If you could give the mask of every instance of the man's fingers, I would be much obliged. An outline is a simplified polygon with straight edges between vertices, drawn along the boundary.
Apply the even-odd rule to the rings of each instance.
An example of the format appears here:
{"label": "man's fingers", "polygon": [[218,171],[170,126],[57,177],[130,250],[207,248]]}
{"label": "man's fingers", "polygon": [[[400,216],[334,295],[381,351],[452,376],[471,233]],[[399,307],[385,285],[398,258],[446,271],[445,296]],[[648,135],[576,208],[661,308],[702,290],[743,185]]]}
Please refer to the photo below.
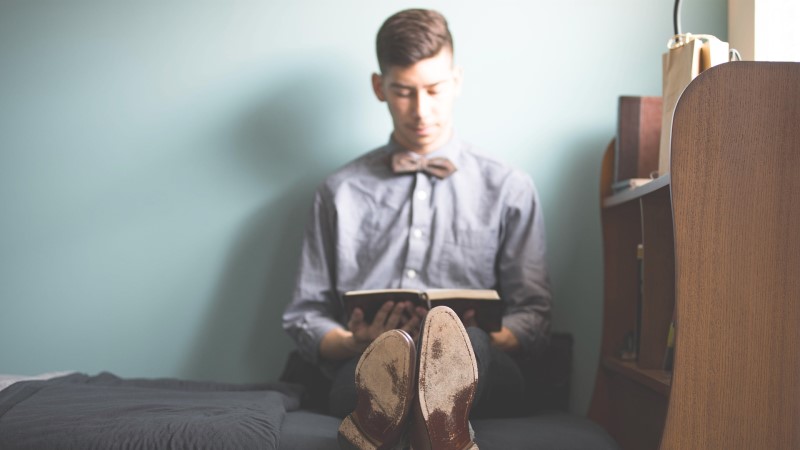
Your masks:
{"label": "man's fingers", "polygon": [[384,329],[389,330],[398,328],[405,313],[408,308],[407,302],[398,302],[394,307],[385,323]]}
{"label": "man's fingers", "polygon": [[477,326],[477,321],[475,318],[476,314],[474,309],[469,309],[463,314],[462,321],[465,327],[476,326]]}
{"label": "man's fingers", "polygon": [[403,325],[402,329],[407,332],[413,337],[415,336],[418,331],[420,320],[419,316],[415,315],[411,315],[413,316]]}
{"label": "man's fingers", "polygon": [[363,339],[365,330],[367,329],[368,325],[364,320],[364,316],[362,308],[356,308],[351,312],[350,318],[348,322],[347,327],[353,334],[355,339],[359,340]]}
{"label": "man's fingers", "polygon": [[373,338],[370,333],[369,326],[364,320],[364,314],[362,308],[355,308],[351,314],[347,325],[356,343],[360,345],[365,345],[370,343]]}
{"label": "man's fingers", "polygon": [[388,317],[391,312],[395,306],[394,302],[390,301],[386,301],[381,307],[376,314],[372,322],[371,326],[374,328],[378,327],[382,328]]}
{"label": "man's fingers", "polygon": [[363,311],[359,308],[354,308],[350,316],[348,323],[348,329],[352,331],[354,328],[358,328],[364,324],[364,318]]}

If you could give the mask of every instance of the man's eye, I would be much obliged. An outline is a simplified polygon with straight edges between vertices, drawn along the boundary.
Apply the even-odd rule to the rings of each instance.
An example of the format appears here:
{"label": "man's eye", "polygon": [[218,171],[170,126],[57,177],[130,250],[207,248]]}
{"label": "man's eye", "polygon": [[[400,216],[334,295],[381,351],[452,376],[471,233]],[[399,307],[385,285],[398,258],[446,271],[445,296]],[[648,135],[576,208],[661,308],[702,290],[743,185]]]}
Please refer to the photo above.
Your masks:
{"label": "man's eye", "polygon": [[414,93],[410,90],[395,90],[395,95],[399,96],[400,97],[411,97],[413,94]]}
{"label": "man's eye", "polygon": [[435,96],[447,93],[450,87],[449,85],[445,83],[441,83],[428,89],[428,94],[432,96]]}

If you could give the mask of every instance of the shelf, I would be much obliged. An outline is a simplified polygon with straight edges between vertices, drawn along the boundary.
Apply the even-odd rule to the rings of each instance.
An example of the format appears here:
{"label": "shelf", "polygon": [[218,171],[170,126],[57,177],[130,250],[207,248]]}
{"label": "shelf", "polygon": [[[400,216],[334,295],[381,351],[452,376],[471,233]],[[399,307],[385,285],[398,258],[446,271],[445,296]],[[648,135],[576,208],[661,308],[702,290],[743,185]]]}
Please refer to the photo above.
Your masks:
{"label": "shelf", "polygon": [[667,371],[655,369],[645,369],[639,368],[636,362],[628,361],[623,361],[614,357],[605,357],[603,360],[603,367],[607,369],[618,373],[632,380],[650,388],[665,396],[669,395],[671,385],[672,373]]}
{"label": "shelf", "polygon": [[[666,347],[668,328],[674,312],[674,265],[671,192],[671,177],[667,174],[638,187],[612,194],[615,153],[614,141],[606,148],[601,171],[600,201],[603,238],[604,283],[603,294],[603,331],[597,377],[589,417],[606,429],[624,450],[658,450],[673,389],[671,373],[661,369]],[[637,325],[639,329],[638,350],[638,361],[624,361],[617,356],[620,345]],[[641,260],[636,257],[638,244],[643,244],[645,251]]]}
{"label": "shelf", "polygon": [[670,185],[670,174],[666,174],[644,185],[614,194],[603,199],[603,207],[606,208],[622,204],[634,200],[638,199],[645,195]]}

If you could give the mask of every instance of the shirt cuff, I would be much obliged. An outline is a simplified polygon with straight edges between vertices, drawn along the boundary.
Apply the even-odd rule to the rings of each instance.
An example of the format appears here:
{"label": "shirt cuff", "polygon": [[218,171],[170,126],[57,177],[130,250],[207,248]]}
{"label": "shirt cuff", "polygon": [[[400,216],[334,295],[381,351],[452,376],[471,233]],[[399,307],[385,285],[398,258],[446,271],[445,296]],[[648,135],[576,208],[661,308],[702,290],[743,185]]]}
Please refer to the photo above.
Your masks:
{"label": "shirt cuff", "polygon": [[297,339],[298,347],[302,354],[307,360],[316,365],[319,364],[320,356],[320,344],[325,335],[335,328],[344,328],[341,324],[333,320],[326,318],[317,318],[312,322],[305,321],[301,324]]}
{"label": "shirt cuff", "polygon": [[544,325],[542,322],[538,328],[536,325],[536,318],[531,316],[528,312],[523,314],[515,314],[504,316],[502,325],[510,330],[520,343],[523,354],[534,356],[539,355],[545,347],[546,341],[545,331],[541,329]]}

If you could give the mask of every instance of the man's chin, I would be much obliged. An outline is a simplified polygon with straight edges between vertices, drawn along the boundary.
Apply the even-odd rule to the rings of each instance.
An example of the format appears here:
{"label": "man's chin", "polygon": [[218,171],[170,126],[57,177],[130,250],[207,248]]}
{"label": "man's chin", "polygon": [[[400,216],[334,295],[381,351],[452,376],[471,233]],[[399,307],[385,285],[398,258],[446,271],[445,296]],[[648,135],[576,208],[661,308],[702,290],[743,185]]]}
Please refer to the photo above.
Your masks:
{"label": "man's chin", "polygon": [[410,150],[418,151],[429,151],[433,149],[429,148],[437,143],[439,137],[437,136],[427,135],[429,136],[415,136],[412,138],[407,139],[407,143]]}

